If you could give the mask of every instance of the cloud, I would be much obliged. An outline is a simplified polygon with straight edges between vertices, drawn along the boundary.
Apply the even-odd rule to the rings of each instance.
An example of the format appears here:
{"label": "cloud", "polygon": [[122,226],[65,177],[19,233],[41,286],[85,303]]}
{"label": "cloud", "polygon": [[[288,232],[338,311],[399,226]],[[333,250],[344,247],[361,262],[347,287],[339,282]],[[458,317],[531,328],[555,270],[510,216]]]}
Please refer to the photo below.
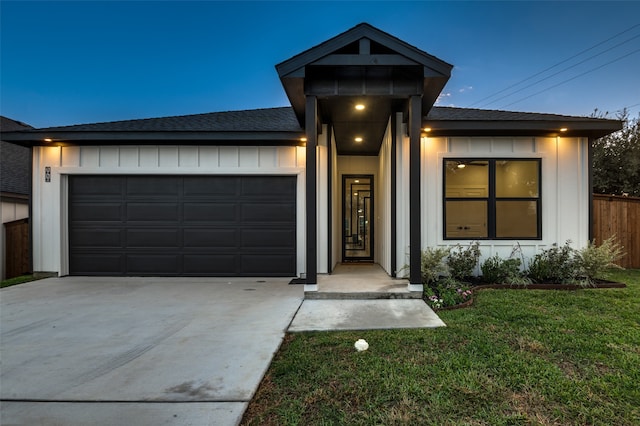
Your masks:
{"label": "cloud", "polygon": [[460,93],[463,93],[468,92],[473,90],[473,86],[463,86],[462,88],[458,89],[459,94]]}
{"label": "cloud", "polygon": [[437,105],[442,103],[443,102],[444,102],[449,98],[451,97],[451,93],[449,92],[445,93],[441,93],[436,100],[435,104]]}

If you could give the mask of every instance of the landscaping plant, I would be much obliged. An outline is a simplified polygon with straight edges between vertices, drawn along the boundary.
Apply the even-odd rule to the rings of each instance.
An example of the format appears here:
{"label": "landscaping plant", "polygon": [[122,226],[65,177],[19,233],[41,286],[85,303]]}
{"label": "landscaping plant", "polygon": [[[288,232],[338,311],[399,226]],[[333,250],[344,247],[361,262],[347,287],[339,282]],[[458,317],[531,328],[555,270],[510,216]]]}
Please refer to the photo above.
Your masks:
{"label": "landscaping plant", "polygon": [[535,255],[528,269],[528,277],[535,282],[540,283],[577,283],[580,273],[580,263],[577,255],[577,251],[570,246],[570,241],[567,241],[563,246],[559,247],[555,243],[551,248],[543,250],[542,252]]}
{"label": "landscaping plant", "polygon": [[446,261],[452,278],[459,281],[463,281],[467,280],[474,275],[474,270],[478,263],[480,256],[479,242],[472,242],[467,248],[464,248],[458,244],[450,250]]}
{"label": "landscaping plant", "polygon": [[592,285],[597,277],[601,277],[606,270],[612,268],[623,269],[614,263],[624,255],[623,247],[616,242],[615,235],[602,242],[601,246],[596,246],[595,241],[590,243],[585,247],[577,252],[577,256],[580,268],[580,271],[586,285]]}
{"label": "landscaping plant", "polygon": [[520,269],[522,264],[521,260],[517,258],[502,259],[497,255],[488,258],[481,264],[482,278],[483,281],[489,284],[499,284],[522,285],[528,284],[531,280],[524,276]]}
{"label": "landscaping plant", "polygon": [[442,277],[447,275],[449,271],[447,266],[444,260],[449,253],[449,250],[445,248],[428,248],[421,252],[421,272],[423,285],[424,284],[428,286],[432,284]]}

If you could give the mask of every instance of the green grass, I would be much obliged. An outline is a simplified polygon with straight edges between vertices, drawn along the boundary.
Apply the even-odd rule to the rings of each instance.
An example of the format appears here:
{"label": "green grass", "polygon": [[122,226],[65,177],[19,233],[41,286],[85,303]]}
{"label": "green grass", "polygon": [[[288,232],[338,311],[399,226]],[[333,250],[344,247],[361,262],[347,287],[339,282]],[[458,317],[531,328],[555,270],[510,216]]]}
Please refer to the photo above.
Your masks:
{"label": "green grass", "polygon": [[0,288],[2,288],[20,284],[32,281],[39,279],[33,275],[24,275],[16,277],[0,281]]}
{"label": "green grass", "polygon": [[[626,289],[587,289],[575,291],[513,290],[485,290],[476,294],[476,302],[470,308],[438,313],[448,326],[444,328],[421,330],[388,330],[289,334],[273,361],[258,391],[247,409],[242,424],[305,425],[387,425],[391,424],[478,425],[639,425],[640,420],[640,271],[614,271],[606,278],[627,283]],[[356,352],[352,345],[359,338],[365,338],[371,346],[367,352]]]}

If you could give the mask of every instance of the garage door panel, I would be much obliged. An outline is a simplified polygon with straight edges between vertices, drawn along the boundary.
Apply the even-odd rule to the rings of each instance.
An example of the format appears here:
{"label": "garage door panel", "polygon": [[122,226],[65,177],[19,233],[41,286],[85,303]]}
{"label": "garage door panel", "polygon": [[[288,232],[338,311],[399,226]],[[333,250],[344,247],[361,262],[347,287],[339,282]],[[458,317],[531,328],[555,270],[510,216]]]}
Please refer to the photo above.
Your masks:
{"label": "garage door panel", "polygon": [[244,229],[242,232],[242,248],[253,248],[257,247],[266,248],[288,248],[295,247],[296,236],[294,230],[288,229]]}
{"label": "garage door panel", "polygon": [[227,195],[232,198],[237,196],[239,184],[237,177],[231,176],[227,177],[217,176],[215,177],[208,176],[194,177],[184,181],[184,192],[185,196],[214,196],[218,197]]}
{"label": "garage door panel", "polygon": [[70,257],[70,270],[74,272],[77,275],[108,275],[121,274],[125,271],[124,264],[124,255],[118,254],[99,252],[90,253],[84,252],[79,253],[72,253]]}
{"label": "garage door panel", "polygon": [[127,271],[131,274],[169,275],[178,275],[180,270],[181,256],[178,254],[165,254],[143,253],[137,254],[128,254],[126,257],[126,263]]}
{"label": "garage door panel", "polygon": [[183,232],[183,243],[185,248],[233,248],[237,247],[238,235],[238,231],[235,229],[210,229],[194,228],[192,229],[185,229]]}
{"label": "garage door panel", "polygon": [[80,220],[85,222],[96,221],[102,221],[100,222],[111,221],[118,222],[122,221],[122,213],[123,209],[121,203],[112,203],[96,202],[92,203],[76,202],[70,210],[70,219],[75,220]]}
{"label": "garage door panel", "polygon": [[295,222],[295,206],[290,204],[270,203],[245,203],[242,205],[241,218],[242,221],[253,222]]}
{"label": "garage door panel", "polygon": [[294,276],[296,271],[296,176],[139,176],[69,176],[69,266],[71,275],[224,276]]}
{"label": "garage door panel", "polygon": [[85,176],[81,179],[72,179],[69,183],[69,191],[79,198],[83,196],[93,198],[121,196],[123,189],[124,183],[121,178],[114,176]]}
{"label": "garage door panel", "polygon": [[295,193],[295,180],[294,180],[287,176],[273,176],[266,180],[261,177],[258,176],[254,177],[245,177],[242,179],[241,194],[252,197],[267,197],[271,198],[276,197],[282,197],[283,194],[288,194]]}
{"label": "garage door panel", "polygon": [[218,203],[212,202],[190,203],[184,203],[184,219],[187,221],[203,221],[210,222],[214,221],[235,223],[237,219],[237,208],[236,204],[226,202]]}
{"label": "garage door panel", "polygon": [[180,247],[180,235],[179,230],[175,229],[128,229],[126,235],[127,235],[126,244],[128,247],[137,248],[176,248]]}
{"label": "garage door panel", "polygon": [[128,203],[126,210],[126,220],[131,221],[173,221],[178,222],[180,218],[179,215],[180,210],[178,203]]}
{"label": "garage door panel", "polygon": [[231,254],[184,254],[184,273],[194,275],[233,276],[237,275],[238,268],[236,256]]}
{"label": "garage door panel", "polygon": [[92,227],[90,228],[75,228],[70,233],[70,245],[76,248],[120,248],[124,247],[124,241],[123,237],[124,231],[120,229],[99,228],[97,229]]}
{"label": "garage door panel", "polygon": [[137,176],[132,179],[127,179],[126,191],[127,197],[149,197],[151,196],[163,198],[177,198],[179,195],[181,187],[181,182],[174,177],[152,176]]}
{"label": "garage door panel", "polygon": [[246,254],[240,256],[241,260],[241,268],[247,275],[258,276],[281,276],[286,275],[293,267],[295,270],[295,257],[293,260],[290,255],[266,254]]}

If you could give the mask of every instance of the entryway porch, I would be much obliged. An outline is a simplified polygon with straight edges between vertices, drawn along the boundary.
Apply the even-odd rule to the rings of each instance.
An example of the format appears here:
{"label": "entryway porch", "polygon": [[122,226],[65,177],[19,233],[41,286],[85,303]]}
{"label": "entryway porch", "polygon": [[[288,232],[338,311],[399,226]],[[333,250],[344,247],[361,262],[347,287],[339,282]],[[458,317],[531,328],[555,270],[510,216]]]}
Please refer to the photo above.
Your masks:
{"label": "entryway porch", "polygon": [[400,278],[391,278],[380,265],[373,263],[341,263],[336,266],[332,274],[318,275],[317,291],[305,291],[305,299],[369,300],[376,299],[422,299],[422,291],[409,291],[408,280]]}

